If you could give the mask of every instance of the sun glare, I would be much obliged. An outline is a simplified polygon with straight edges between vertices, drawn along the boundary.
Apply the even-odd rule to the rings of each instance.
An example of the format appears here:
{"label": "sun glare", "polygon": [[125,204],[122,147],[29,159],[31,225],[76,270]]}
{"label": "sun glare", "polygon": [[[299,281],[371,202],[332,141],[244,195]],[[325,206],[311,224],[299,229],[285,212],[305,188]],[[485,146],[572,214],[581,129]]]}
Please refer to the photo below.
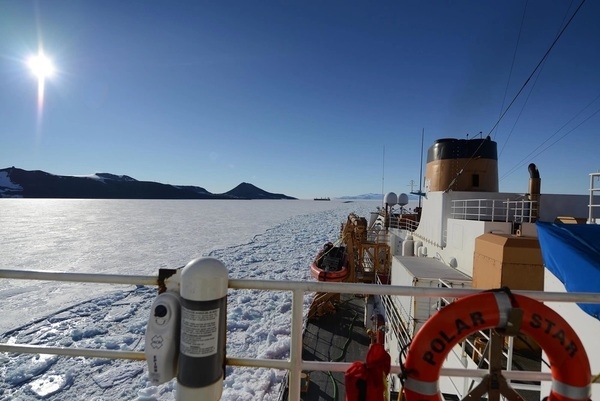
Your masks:
{"label": "sun glare", "polygon": [[38,80],[43,80],[50,77],[54,76],[55,69],[51,59],[50,59],[43,53],[41,52],[36,55],[31,55],[27,61],[27,64],[31,72],[36,76]]}
{"label": "sun glare", "polygon": [[27,67],[37,80],[37,95],[38,123],[38,131],[39,131],[43,113],[45,92],[45,85],[46,79],[52,78],[56,71],[55,67],[51,59],[45,55],[43,51],[40,49],[36,55],[31,55],[26,61]]}

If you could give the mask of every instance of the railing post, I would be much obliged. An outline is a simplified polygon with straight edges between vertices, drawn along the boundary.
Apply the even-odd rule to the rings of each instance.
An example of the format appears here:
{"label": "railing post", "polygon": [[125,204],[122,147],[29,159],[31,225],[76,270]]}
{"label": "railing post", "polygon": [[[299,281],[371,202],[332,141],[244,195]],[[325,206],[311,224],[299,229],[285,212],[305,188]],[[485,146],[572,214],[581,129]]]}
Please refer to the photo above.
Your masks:
{"label": "railing post", "polygon": [[180,348],[178,366],[176,396],[176,401],[216,401],[220,399],[222,394],[225,363],[227,304],[226,299],[228,288],[228,270],[219,260],[212,258],[199,258],[191,261],[182,269],[180,290],[181,300],[181,325]]}
{"label": "railing post", "polygon": [[589,211],[588,217],[587,224],[593,224],[595,218],[593,209],[600,206],[600,205],[594,203],[594,196],[597,194],[595,193],[600,191],[600,188],[594,187],[595,178],[596,179],[600,178],[600,173],[590,173],[590,186],[589,203],[588,207]]}
{"label": "railing post", "polygon": [[304,291],[301,289],[294,289],[292,293],[292,310],[291,333],[290,358],[290,366],[288,400],[291,401],[300,401],[301,383],[302,355],[303,342],[302,338],[303,306]]}

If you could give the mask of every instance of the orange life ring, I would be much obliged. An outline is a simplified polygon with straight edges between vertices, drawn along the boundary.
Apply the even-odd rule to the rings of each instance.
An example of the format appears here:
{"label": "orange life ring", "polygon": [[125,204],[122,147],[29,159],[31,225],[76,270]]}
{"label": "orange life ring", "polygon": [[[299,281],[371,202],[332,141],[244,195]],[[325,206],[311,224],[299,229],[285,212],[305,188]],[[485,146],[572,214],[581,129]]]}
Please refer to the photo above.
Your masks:
{"label": "orange life ring", "polygon": [[513,306],[523,309],[520,331],[532,337],[542,348],[548,356],[551,367],[552,385],[548,401],[580,401],[589,400],[591,396],[591,370],[589,360],[581,341],[569,324],[556,312],[538,301],[521,295],[490,291],[464,297],[447,306],[431,317],[420,329],[410,345],[403,369],[404,379],[403,393],[406,401],[439,401],[443,399],[439,389],[438,380],[444,360],[453,347],[468,335],[484,329],[506,327],[508,312]]}

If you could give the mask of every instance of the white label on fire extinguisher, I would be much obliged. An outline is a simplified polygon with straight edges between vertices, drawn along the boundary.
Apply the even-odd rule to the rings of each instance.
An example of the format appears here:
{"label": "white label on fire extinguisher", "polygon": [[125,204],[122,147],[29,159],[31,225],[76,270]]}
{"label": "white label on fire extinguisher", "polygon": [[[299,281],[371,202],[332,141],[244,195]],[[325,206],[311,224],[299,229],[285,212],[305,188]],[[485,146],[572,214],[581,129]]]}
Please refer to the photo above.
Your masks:
{"label": "white label on fire extinguisher", "polygon": [[217,354],[218,338],[219,308],[205,311],[193,310],[182,307],[182,312],[180,350],[183,354],[193,357],[205,357]]}

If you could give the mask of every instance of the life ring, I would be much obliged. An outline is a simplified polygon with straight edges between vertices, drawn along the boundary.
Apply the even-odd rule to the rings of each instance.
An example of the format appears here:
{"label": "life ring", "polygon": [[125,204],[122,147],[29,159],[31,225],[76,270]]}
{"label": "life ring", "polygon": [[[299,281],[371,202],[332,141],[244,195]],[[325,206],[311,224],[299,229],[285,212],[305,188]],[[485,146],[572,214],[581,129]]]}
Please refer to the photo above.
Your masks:
{"label": "life ring", "polygon": [[589,360],[581,341],[569,324],[556,312],[539,301],[520,295],[497,291],[490,291],[464,297],[445,307],[430,318],[420,329],[410,345],[403,368],[403,393],[406,401],[439,401],[443,399],[439,389],[438,381],[444,360],[454,346],[467,336],[480,330],[492,328],[506,328],[509,310],[514,307],[523,309],[520,331],[532,337],[547,354],[551,366],[552,384],[548,401],[585,401],[591,398],[591,370]]}

